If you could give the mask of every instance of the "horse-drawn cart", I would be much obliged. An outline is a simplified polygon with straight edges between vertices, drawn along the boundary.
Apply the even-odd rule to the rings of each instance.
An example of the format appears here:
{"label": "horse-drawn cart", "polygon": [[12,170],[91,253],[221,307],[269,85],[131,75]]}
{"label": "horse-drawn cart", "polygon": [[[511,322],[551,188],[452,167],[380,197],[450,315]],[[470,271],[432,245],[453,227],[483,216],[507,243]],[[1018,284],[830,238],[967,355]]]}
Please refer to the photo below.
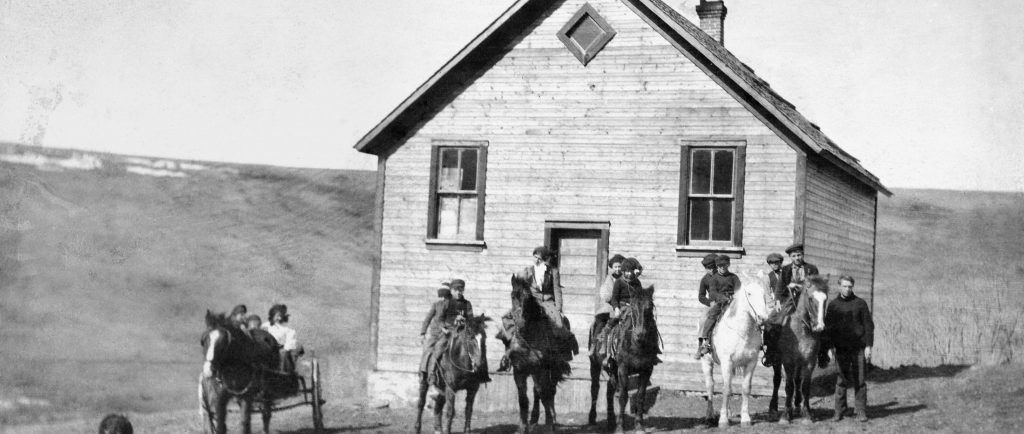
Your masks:
{"label": "horse-drawn cart", "polygon": [[[322,408],[325,401],[322,394],[322,380],[319,361],[314,354],[308,359],[297,364],[302,367],[291,372],[262,368],[255,372],[249,383],[244,390],[233,390],[229,387],[224,390],[239,400],[240,408],[225,409],[227,413],[240,413],[247,410],[248,414],[242,415],[244,427],[249,425],[248,420],[252,414],[262,414],[265,429],[269,427],[270,415],[274,412],[307,406],[311,406],[314,431],[319,433],[324,429]],[[218,432],[214,415],[205,404],[208,397],[201,376],[200,383],[200,412],[206,420],[203,424],[205,428],[213,432]],[[224,377],[219,376],[213,380],[226,386]],[[252,405],[241,405],[247,401]],[[305,377],[299,371],[305,371]],[[224,423],[220,422],[222,428]]]}
{"label": "horse-drawn cart", "polygon": [[309,380],[308,385],[305,377],[299,374],[273,370],[264,370],[264,398],[255,400],[250,413],[262,413],[265,406],[269,405],[270,412],[285,410],[306,406],[310,406],[312,410],[313,425],[316,432],[320,432],[324,429],[322,407],[325,402],[322,397],[322,383],[319,366],[319,360],[315,357],[311,357],[308,361],[299,364],[308,366]]}

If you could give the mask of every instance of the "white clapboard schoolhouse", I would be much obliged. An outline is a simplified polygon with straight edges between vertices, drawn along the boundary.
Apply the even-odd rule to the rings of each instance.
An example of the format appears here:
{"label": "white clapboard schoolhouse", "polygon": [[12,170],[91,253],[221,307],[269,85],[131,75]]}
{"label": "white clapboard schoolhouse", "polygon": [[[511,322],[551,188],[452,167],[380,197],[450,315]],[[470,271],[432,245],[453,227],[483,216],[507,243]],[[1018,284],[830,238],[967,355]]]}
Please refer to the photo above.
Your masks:
{"label": "white clapboard schoolhouse", "polygon": [[[557,251],[567,315],[584,351],[573,361],[573,376],[559,389],[560,412],[589,404],[587,335],[608,256],[618,253],[641,260],[644,285],[655,284],[659,326],[664,338],[663,363],[655,367],[653,383],[664,388],[702,390],[699,364],[691,358],[696,348],[696,327],[703,310],[696,297],[703,256],[710,252],[731,256],[734,269],[755,270],[765,266],[765,255],[803,241],[808,261],[834,277],[841,273],[856,277],[859,295],[872,296],[878,195],[890,192],[852,156],[841,149],[722,45],[727,7],[720,1],[700,1],[697,26],[660,0],[518,0],[355,145],[359,151],[378,156],[375,227],[378,257],[372,283],[369,394],[394,403],[413,402],[420,354],[419,326],[435,297],[439,281],[463,278],[475,310],[498,319],[510,306],[509,275],[531,263],[533,247],[546,245]],[[510,376],[492,373],[495,380],[478,396],[478,409],[510,408],[516,404]],[[503,347],[492,337],[488,346],[491,369],[496,369]],[[754,387],[763,392],[769,384],[770,369],[760,368]]]}

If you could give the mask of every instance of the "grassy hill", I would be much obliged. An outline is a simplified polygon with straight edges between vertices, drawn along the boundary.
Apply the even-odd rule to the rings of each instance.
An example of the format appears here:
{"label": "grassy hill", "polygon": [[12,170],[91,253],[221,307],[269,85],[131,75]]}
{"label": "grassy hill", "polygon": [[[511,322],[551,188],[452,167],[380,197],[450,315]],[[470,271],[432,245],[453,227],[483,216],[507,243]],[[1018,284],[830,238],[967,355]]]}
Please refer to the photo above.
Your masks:
{"label": "grassy hill", "polygon": [[[359,397],[365,389],[359,377],[365,371],[372,234],[373,173],[207,164],[200,170],[161,170],[133,159],[100,155],[102,167],[85,170],[60,169],[62,164],[23,165],[0,162],[0,343],[0,399],[9,402],[23,396],[45,399],[50,405],[20,406],[18,412],[0,410],[0,423],[60,410],[76,412],[128,410],[145,411],[193,407],[200,337],[205,310],[224,311],[241,302],[263,317],[272,303],[286,303],[307,347],[326,358],[333,391]],[[65,162],[75,153],[48,150],[46,157]],[[175,176],[139,176],[138,171]]]}
{"label": "grassy hill", "polygon": [[880,199],[877,241],[877,285],[874,309],[877,328],[875,362],[884,366],[907,364],[927,365],[1017,361],[1024,360],[1024,217],[1024,193],[896,189],[893,197]]}
{"label": "grassy hill", "polygon": [[[206,309],[224,311],[241,302],[264,317],[271,303],[286,302],[303,341],[326,361],[329,398],[334,402],[363,396],[367,341],[372,228],[373,173],[296,169],[171,161],[8,146],[0,151],[0,354],[0,405],[0,424],[117,411],[145,412],[193,407],[200,349],[198,342]],[[906,364],[933,365],[1021,359],[1024,348],[1024,289],[1024,196],[1020,194],[897,189],[894,197],[880,199],[875,314],[878,327],[875,362],[883,366]],[[46,400],[15,403],[20,396]]]}

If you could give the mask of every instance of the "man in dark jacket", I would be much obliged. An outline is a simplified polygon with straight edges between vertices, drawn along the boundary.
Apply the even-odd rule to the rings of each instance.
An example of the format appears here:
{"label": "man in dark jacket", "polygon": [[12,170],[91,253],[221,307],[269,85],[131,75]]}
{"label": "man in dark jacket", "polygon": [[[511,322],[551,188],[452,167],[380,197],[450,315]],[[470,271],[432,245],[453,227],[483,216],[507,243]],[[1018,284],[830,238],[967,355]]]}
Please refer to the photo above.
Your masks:
{"label": "man in dark jacket", "polygon": [[714,327],[721,315],[731,301],[736,289],[741,286],[738,276],[729,271],[730,257],[720,254],[715,261],[717,274],[712,277],[709,288],[709,296],[713,302],[702,328],[704,340],[694,357],[698,360],[711,351],[710,338]]}
{"label": "man in dark jacket", "polygon": [[867,364],[870,363],[873,340],[874,325],[871,313],[866,302],[853,293],[854,278],[845,274],[838,279],[841,287],[840,295],[828,304],[825,320],[826,332],[834,349],[839,371],[835,393],[835,414],[833,420],[838,421],[842,419],[847,408],[846,389],[851,386],[855,389],[855,412],[859,421],[867,421],[866,409],[867,393],[865,377]]}
{"label": "man in dark jacket", "polygon": [[443,282],[437,290],[438,300],[433,303],[422,324],[420,336],[423,344],[423,351],[419,368],[422,384],[426,385],[426,379],[429,357],[441,331],[443,321],[442,317],[448,300],[452,298],[449,282]]}
{"label": "man in dark jacket", "polygon": [[[473,315],[472,304],[464,298],[465,282],[460,279],[453,279],[450,283],[451,298],[441,301],[441,305],[435,315],[433,320],[438,331],[429,341],[430,353],[426,367],[428,383],[433,384],[433,365],[438,360],[441,353],[448,345],[444,335],[448,330],[453,328],[460,322]],[[433,386],[430,395],[435,396],[441,392]]]}
{"label": "man in dark jacket", "polygon": [[[769,266],[769,285],[774,302],[770,307],[772,312],[776,312],[781,309],[780,298],[786,295],[788,291],[782,283],[782,270],[783,255],[773,252],[766,257],[766,262]],[[769,323],[765,325],[763,336],[763,341],[765,345],[762,363],[765,367],[770,367],[777,362],[777,350],[776,346],[778,334],[777,326]]]}

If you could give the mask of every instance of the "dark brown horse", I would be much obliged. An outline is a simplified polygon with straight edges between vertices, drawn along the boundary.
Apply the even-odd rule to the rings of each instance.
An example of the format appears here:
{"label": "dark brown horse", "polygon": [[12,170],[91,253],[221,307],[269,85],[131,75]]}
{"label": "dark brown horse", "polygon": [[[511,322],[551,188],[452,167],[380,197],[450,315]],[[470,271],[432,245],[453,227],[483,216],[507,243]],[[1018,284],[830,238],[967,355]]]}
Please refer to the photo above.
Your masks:
{"label": "dark brown horse", "polygon": [[269,334],[262,330],[245,331],[239,328],[224,314],[216,315],[206,311],[206,329],[201,338],[205,360],[199,382],[200,415],[206,419],[212,432],[219,434],[226,434],[226,421],[227,405],[231,398],[239,400],[242,431],[247,434],[251,432],[250,415],[254,399],[264,399],[263,412],[264,432],[269,434],[269,425],[271,404],[264,394],[264,374],[268,368],[277,366],[276,342]]}
{"label": "dark brown horse", "polygon": [[[633,406],[636,432],[643,432],[644,417],[647,407],[644,402],[654,366],[661,362],[658,356],[660,352],[660,337],[655,318],[653,298],[654,286],[639,289],[637,294],[631,294],[631,302],[624,310],[621,321],[613,328],[599,335],[598,339],[609,333],[612,348],[606,348],[602,345],[596,346],[602,350],[592,353],[590,358],[591,368],[591,392],[592,402],[589,421],[593,425],[596,421],[596,404],[601,368],[603,361],[609,353],[613,355],[606,368],[609,377],[607,385],[607,427],[622,433],[626,417],[626,405],[628,401],[628,380],[631,375],[637,375],[639,380]],[[614,407],[614,399],[616,392],[618,396],[619,418],[617,422]]]}
{"label": "dark brown horse", "polygon": [[[454,416],[455,398],[458,391],[465,391],[465,420],[464,433],[471,432],[471,422],[475,397],[480,385],[490,381],[487,370],[485,323],[491,319],[483,315],[468,318],[451,331],[436,363],[427,368],[435,370],[433,385],[445,392],[435,398],[433,409],[434,415],[434,432],[450,433]],[[423,407],[425,402],[426,389],[421,387],[418,405],[415,432],[420,433]],[[443,409],[444,415],[446,420],[442,420]]]}
{"label": "dark brown horse", "polygon": [[821,344],[821,333],[824,329],[824,318],[828,287],[828,280],[821,276],[810,276],[804,283],[801,291],[796,297],[796,307],[792,314],[784,321],[777,338],[778,358],[773,367],[773,392],[769,407],[770,417],[774,417],[778,410],[778,393],[783,369],[785,373],[785,386],[786,396],[785,409],[779,417],[779,424],[788,424],[795,406],[799,408],[804,425],[813,423],[809,404],[812,375],[818,360],[818,354]]}
{"label": "dark brown horse", "polygon": [[[545,422],[555,433],[557,420],[555,406],[555,396],[558,384],[566,378],[571,370],[569,363],[564,357],[566,352],[564,336],[559,335],[544,309],[530,293],[530,281],[520,276],[512,275],[511,282],[513,291],[513,316],[519,338],[512,338],[520,343],[521,347],[510,353],[514,380],[517,388],[520,413],[520,433],[528,433],[531,426],[539,421],[539,407],[538,402],[543,404],[545,411]],[[527,395],[527,378],[532,379],[534,388],[534,401],[531,415],[529,399]]]}

